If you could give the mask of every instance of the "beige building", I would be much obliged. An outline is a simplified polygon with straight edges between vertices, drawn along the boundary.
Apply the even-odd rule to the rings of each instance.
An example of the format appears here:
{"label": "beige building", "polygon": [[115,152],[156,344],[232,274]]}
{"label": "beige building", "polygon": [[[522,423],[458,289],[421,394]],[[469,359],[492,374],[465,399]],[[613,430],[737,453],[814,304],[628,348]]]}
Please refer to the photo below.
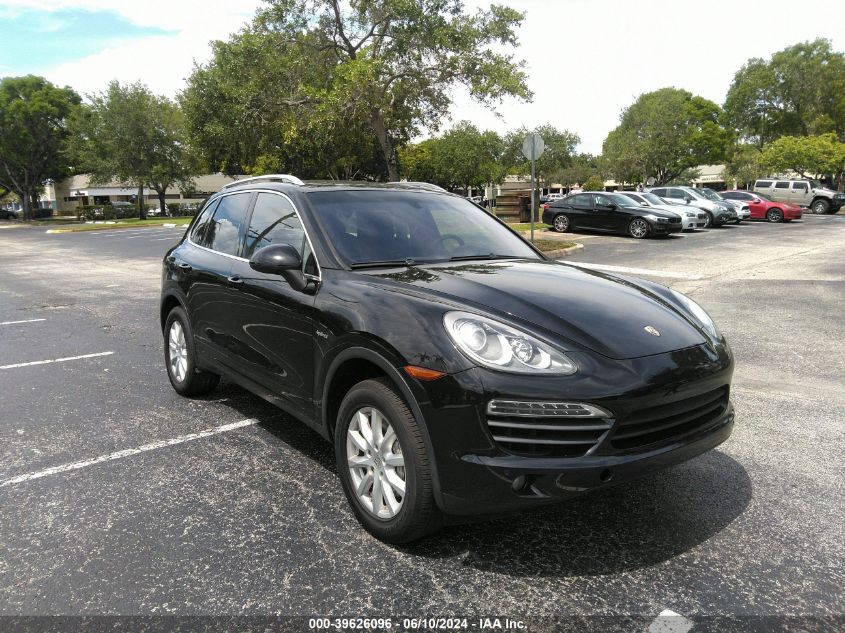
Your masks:
{"label": "beige building", "polygon": [[[102,185],[91,185],[88,175],[77,175],[62,181],[48,184],[40,199],[43,207],[49,207],[60,213],[68,213],[74,211],[78,206],[107,204],[120,201],[134,202],[138,191],[137,187],[127,187],[121,183],[110,183]],[[246,176],[231,177],[221,174],[200,175],[193,179],[194,191],[184,193],[176,186],[168,188],[165,197],[167,203],[193,203],[200,202],[213,193],[217,192],[226,184]],[[149,204],[157,206],[159,201],[157,193],[152,189],[144,188],[144,199]]]}

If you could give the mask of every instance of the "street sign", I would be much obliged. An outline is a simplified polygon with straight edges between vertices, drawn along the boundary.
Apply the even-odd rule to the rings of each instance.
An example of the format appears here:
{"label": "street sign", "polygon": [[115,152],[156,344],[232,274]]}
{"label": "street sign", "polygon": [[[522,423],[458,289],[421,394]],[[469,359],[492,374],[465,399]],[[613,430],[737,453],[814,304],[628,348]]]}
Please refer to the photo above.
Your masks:
{"label": "street sign", "polygon": [[530,237],[532,244],[534,240],[534,233],[535,219],[537,204],[535,197],[536,193],[536,168],[535,161],[543,154],[545,147],[544,141],[540,135],[536,133],[530,133],[523,142],[522,151],[524,155],[531,163],[531,194]]}
{"label": "street sign", "polygon": [[543,154],[545,147],[544,141],[540,135],[536,133],[532,133],[527,136],[523,142],[522,151],[525,157],[529,160],[533,161],[539,159],[542,154]]}

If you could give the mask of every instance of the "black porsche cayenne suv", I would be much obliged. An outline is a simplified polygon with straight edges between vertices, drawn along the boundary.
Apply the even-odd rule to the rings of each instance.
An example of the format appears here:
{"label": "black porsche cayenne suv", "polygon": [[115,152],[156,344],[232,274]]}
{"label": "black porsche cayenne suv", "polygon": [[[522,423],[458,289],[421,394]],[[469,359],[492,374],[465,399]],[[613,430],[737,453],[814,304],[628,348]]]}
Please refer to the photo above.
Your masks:
{"label": "black porsche cayenne suv", "polygon": [[359,521],[378,538],[395,543],[417,539],[450,519],[529,508],[630,479],[698,455],[722,443],[731,433],[735,416],[729,397],[733,363],[730,349],[706,312],[689,298],[651,282],[587,270],[549,260],[493,216],[465,199],[424,184],[309,185],[286,175],[241,181],[213,195],[164,261],[161,315],[166,365],[172,385],[181,395],[196,396],[214,389],[221,375],[270,401],[333,442],[343,489]]}

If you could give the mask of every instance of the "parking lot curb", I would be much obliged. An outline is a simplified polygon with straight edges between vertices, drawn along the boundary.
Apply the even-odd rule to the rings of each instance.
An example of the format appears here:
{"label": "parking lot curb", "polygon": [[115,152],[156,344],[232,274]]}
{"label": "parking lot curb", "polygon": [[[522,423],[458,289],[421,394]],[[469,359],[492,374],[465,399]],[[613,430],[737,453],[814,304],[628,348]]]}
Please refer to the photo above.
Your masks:
{"label": "parking lot curb", "polygon": [[551,259],[557,259],[565,257],[574,252],[580,250],[584,248],[584,244],[577,243],[572,246],[566,248],[543,252],[545,256]]}

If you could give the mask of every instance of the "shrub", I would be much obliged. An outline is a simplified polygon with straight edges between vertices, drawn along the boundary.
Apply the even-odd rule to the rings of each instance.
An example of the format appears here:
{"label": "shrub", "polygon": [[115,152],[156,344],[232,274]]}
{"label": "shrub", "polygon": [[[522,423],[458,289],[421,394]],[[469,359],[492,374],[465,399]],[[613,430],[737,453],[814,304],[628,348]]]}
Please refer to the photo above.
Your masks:
{"label": "shrub", "polygon": [[604,191],[605,187],[604,182],[600,177],[594,175],[589,177],[583,185],[582,187],[584,191]]}

